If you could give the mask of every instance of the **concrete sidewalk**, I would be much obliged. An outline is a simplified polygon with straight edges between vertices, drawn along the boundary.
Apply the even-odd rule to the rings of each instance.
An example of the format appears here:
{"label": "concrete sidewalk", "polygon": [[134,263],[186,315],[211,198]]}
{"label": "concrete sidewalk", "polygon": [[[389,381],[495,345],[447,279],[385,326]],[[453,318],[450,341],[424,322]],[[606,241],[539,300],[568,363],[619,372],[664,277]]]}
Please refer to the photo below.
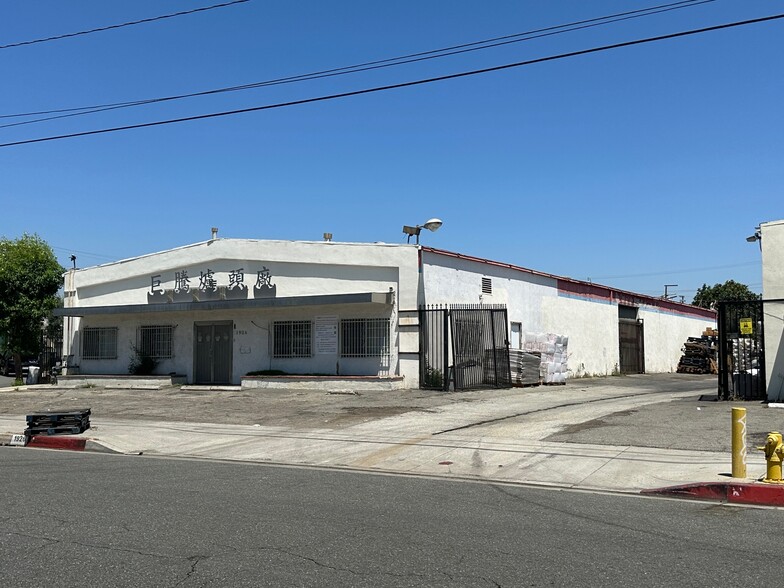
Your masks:
{"label": "concrete sidewalk", "polygon": [[[92,428],[77,437],[87,439],[91,448],[101,447],[121,453],[247,461],[532,484],[633,493],[656,488],[693,483],[728,483],[732,457],[728,451],[705,450],[717,447],[706,435],[690,433],[683,423],[695,422],[692,412],[684,415],[680,425],[670,416],[671,433],[668,443],[690,447],[688,436],[694,436],[694,448],[654,447],[617,442],[620,427],[601,425],[612,418],[662,420],[662,411],[677,415],[689,410],[705,418],[702,426],[708,431],[722,427],[728,440],[730,404],[699,402],[700,395],[715,393],[715,379],[661,376],[571,382],[568,386],[479,392],[471,395],[410,396],[337,399],[314,392],[293,404],[264,392],[250,400],[261,403],[257,414],[311,411],[314,405],[324,404],[324,425],[320,427],[311,412],[307,420],[297,421],[296,414],[276,425],[260,417],[257,424],[208,423],[103,417],[110,410],[93,411]],[[379,416],[345,420],[330,418],[327,409],[346,401],[352,408],[388,402],[399,412],[405,402],[423,405],[388,416],[376,406]],[[25,426],[24,414],[0,414],[0,433],[21,433]],[[747,482],[753,482],[766,472],[762,453],[749,449]],[[586,431],[595,433],[606,429],[609,442],[585,443],[559,440],[565,435],[578,436]],[[203,394],[203,400],[216,407],[232,403],[224,393]],[[4,400],[14,407],[25,406],[21,396],[0,391],[0,413]],[[91,399],[71,391],[58,396],[58,401],[87,402]],[[756,404],[753,408],[769,421],[784,418],[784,411],[769,410],[764,414]],[[638,440],[646,439],[644,427],[639,427]],[[91,391],[96,403],[102,391]]]}

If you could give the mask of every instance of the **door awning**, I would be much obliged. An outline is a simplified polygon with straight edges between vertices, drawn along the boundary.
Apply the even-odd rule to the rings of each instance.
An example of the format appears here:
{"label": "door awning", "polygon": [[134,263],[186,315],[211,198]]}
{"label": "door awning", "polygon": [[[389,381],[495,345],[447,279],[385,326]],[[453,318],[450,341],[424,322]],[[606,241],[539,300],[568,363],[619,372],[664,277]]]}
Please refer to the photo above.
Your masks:
{"label": "door awning", "polygon": [[80,316],[126,314],[142,314],[164,312],[182,312],[284,308],[306,306],[330,305],[365,304],[392,305],[394,301],[394,292],[368,292],[362,293],[336,294],[250,299],[142,304],[102,306],[82,306],[59,308],[54,310],[55,316]]}

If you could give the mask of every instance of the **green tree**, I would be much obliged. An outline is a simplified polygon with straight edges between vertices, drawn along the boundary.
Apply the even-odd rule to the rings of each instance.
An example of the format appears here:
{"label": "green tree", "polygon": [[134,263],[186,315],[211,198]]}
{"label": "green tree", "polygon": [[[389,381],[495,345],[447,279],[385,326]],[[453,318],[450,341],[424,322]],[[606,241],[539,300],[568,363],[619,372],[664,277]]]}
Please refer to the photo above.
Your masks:
{"label": "green tree", "polygon": [[26,234],[15,240],[0,238],[0,337],[5,342],[3,352],[12,354],[18,379],[21,375],[21,363],[23,355],[33,355],[38,353],[43,320],[50,316],[52,310],[59,305],[58,291],[62,284],[63,269],[58,262],[50,246],[38,236]]}
{"label": "green tree", "polygon": [[757,300],[761,297],[749,289],[749,287],[733,280],[728,280],[723,284],[715,284],[713,287],[706,284],[699,288],[692,302],[693,305],[699,306],[705,308],[716,308],[718,302],[725,301],[738,301]]}

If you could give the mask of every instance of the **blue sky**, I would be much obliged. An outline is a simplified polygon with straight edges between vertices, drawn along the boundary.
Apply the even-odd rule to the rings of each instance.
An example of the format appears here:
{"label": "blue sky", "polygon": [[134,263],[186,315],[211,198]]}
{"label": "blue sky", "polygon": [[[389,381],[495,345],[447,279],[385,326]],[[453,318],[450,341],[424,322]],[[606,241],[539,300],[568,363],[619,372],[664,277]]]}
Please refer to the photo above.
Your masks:
{"label": "blue sky", "polygon": [[[784,218],[784,116],[784,20],[764,23],[363,96],[172,125],[0,148],[0,235],[12,238],[36,232],[51,244],[65,267],[72,252],[82,267],[203,241],[215,225],[223,237],[318,241],[328,231],[339,241],[405,243],[400,227],[440,216],[445,223],[437,233],[422,233],[423,244],[652,295],[662,294],[664,284],[690,302],[698,286],[736,279],[761,291],[760,249],[745,241],[759,222]],[[668,1],[599,1],[395,2],[254,0],[221,9],[51,42],[0,49],[0,116],[145,99],[275,79],[450,46],[664,4]],[[398,67],[0,129],[0,143],[285,102],[494,66],[642,38],[782,13],[784,4],[773,0],[718,0],[656,15]],[[0,3],[0,45],[75,32],[214,4],[218,1],[29,1]],[[30,118],[1,118],[0,125]]]}

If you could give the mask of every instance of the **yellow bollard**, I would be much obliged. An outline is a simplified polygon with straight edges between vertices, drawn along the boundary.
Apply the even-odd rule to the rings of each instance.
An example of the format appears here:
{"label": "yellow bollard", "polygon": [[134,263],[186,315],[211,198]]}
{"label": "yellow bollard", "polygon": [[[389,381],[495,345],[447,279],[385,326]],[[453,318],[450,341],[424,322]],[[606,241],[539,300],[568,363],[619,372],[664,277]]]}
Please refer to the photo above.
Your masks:
{"label": "yellow bollard", "polygon": [[766,462],[766,476],[763,481],[769,483],[782,483],[782,461],[784,461],[784,445],[781,432],[770,432],[767,436],[765,446],[757,448],[765,452]]}
{"label": "yellow bollard", "polygon": [[746,409],[733,407],[732,410],[732,478],[746,478],[747,453],[746,436]]}

